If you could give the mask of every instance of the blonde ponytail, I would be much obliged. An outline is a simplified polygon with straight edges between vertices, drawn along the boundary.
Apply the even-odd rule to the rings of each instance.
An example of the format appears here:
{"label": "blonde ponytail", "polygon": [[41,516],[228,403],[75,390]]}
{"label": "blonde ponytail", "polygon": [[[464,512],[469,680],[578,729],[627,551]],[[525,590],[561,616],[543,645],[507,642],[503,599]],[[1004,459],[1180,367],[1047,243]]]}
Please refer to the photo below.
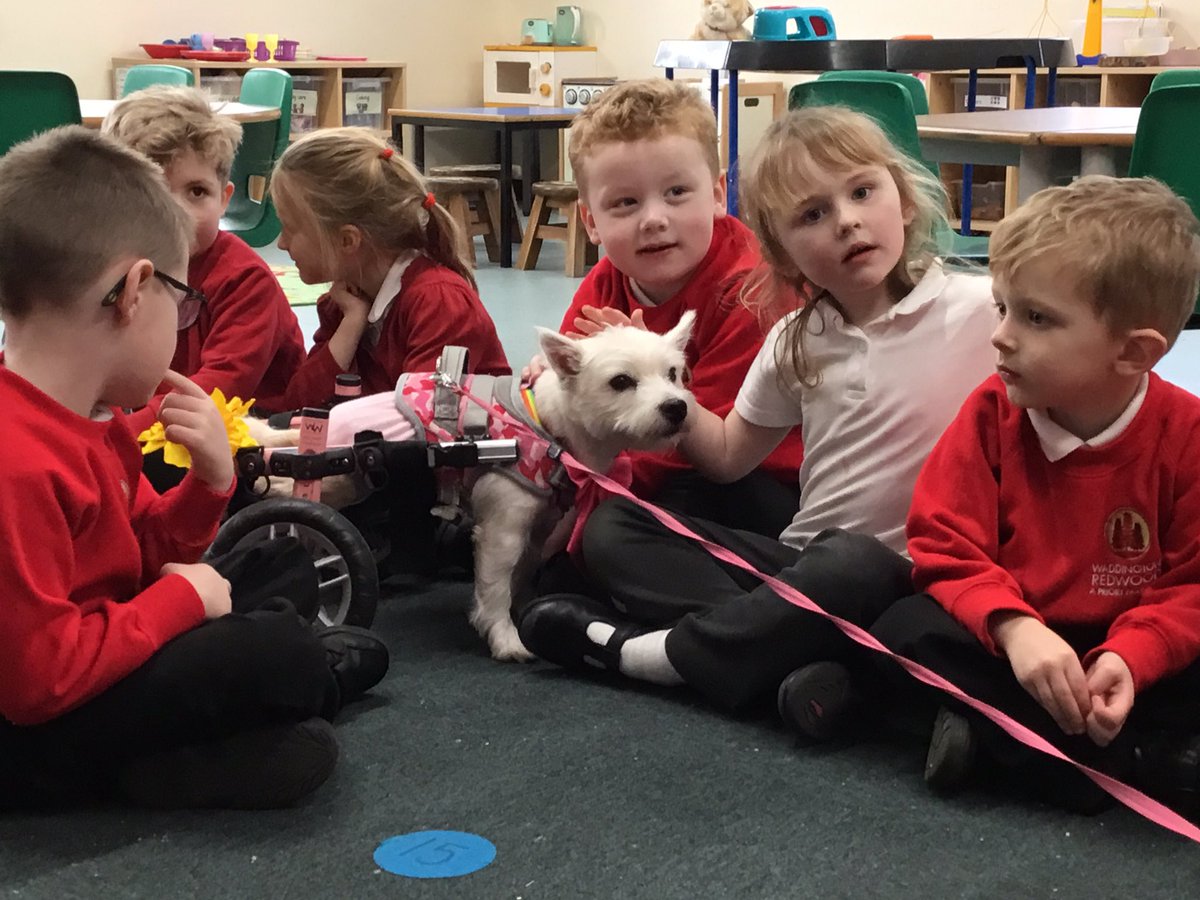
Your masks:
{"label": "blonde ponytail", "polygon": [[289,147],[274,167],[271,189],[277,205],[282,201],[313,219],[326,261],[336,260],[335,236],[345,224],[357,227],[375,251],[394,256],[407,251],[419,251],[463,277],[475,289],[471,261],[464,254],[461,230],[445,208],[435,202],[429,205],[426,181],[416,168],[377,134],[364,128],[328,128],[311,133]]}

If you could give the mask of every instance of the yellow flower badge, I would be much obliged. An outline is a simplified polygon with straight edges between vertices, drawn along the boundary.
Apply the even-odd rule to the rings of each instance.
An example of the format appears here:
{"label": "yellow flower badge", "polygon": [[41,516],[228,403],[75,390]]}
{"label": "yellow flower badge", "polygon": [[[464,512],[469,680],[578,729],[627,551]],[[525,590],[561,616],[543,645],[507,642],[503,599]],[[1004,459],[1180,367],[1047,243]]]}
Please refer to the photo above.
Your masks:
{"label": "yellow flower badge", "polygon": [[[231,455],[241,448],[257,446],[257,441],[250,435],[243,418],[255,401],[251,399],[243,402],[238,396],[227,401],[220,388],[214,388],[211,397],[223,420],[228,438]],[[162,449],[165,463],[182,468],[190,468],[192,460],[189,453],[184,446],[166,440],[164,425],[156,421],[152,427],[138,435],[137,440],[142,446],[143,456]]]}

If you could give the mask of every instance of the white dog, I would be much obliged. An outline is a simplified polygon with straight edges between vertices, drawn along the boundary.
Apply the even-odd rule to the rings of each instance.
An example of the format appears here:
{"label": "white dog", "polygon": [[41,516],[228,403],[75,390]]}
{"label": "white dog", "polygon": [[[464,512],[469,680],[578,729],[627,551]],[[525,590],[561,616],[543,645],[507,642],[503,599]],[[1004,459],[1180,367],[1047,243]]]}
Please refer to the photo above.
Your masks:
{"label": "white dog", "polygon": [[[690,311],[664,336],[633,327],[610,327],[579,341],[539,328],[539,341],[549,367],[538,377],[532,391],[541,426],[568,452],[593,471],[607,472],[621,450],[663,450],[676,442],[691,409],[692,397],[684,385],[685,351],[695,317]],[[466,482],[475,523],[475,588],[471,622],[488,644],[495,659],[525,661],[533,658],[521,642],[511,618],[513,597],[527,593],[547,541],[564,539],[569,530],[555,497],[536,491],[498,466],[473,469]],[[389,440],[412,439],[413,426],[397,411],[393,394],[384,394],[340,404],[331,411],[328,431],[330,447],[350,444],[356,432],[367,429],[379,431]],[[268,436],[255,429],[261,444],[294,446],[298,433],[291,429]]]}

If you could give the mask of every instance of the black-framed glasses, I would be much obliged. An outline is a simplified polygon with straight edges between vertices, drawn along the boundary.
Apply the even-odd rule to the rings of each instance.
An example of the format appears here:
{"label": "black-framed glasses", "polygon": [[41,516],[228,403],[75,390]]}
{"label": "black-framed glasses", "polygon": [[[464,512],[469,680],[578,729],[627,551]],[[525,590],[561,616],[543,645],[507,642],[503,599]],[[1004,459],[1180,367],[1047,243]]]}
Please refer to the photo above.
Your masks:
{"label": "black-framed glasses", "polygon": [[[181,293],[176,300],[178,315],[177,330],[183,330],[195,323],[202,307],[207,303],[207,299],[202,292],[156,269],[152,274],[169,287]],[[114,305],[126,285],[127,276],[122,276],[114,286],[101,300],[101,307]]]}

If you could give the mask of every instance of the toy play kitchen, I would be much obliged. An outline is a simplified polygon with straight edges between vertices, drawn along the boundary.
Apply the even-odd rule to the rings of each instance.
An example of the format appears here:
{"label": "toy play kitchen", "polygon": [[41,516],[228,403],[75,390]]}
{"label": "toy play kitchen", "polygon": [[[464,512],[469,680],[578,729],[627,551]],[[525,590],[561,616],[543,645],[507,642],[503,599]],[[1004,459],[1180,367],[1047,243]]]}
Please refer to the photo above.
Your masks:
{"label": "toy play kitchen", "polygon": [[831,13],[828,9],[820,7],[774,6],[761,8],[754,15],[753,40],[836,40],[836,31]]}

